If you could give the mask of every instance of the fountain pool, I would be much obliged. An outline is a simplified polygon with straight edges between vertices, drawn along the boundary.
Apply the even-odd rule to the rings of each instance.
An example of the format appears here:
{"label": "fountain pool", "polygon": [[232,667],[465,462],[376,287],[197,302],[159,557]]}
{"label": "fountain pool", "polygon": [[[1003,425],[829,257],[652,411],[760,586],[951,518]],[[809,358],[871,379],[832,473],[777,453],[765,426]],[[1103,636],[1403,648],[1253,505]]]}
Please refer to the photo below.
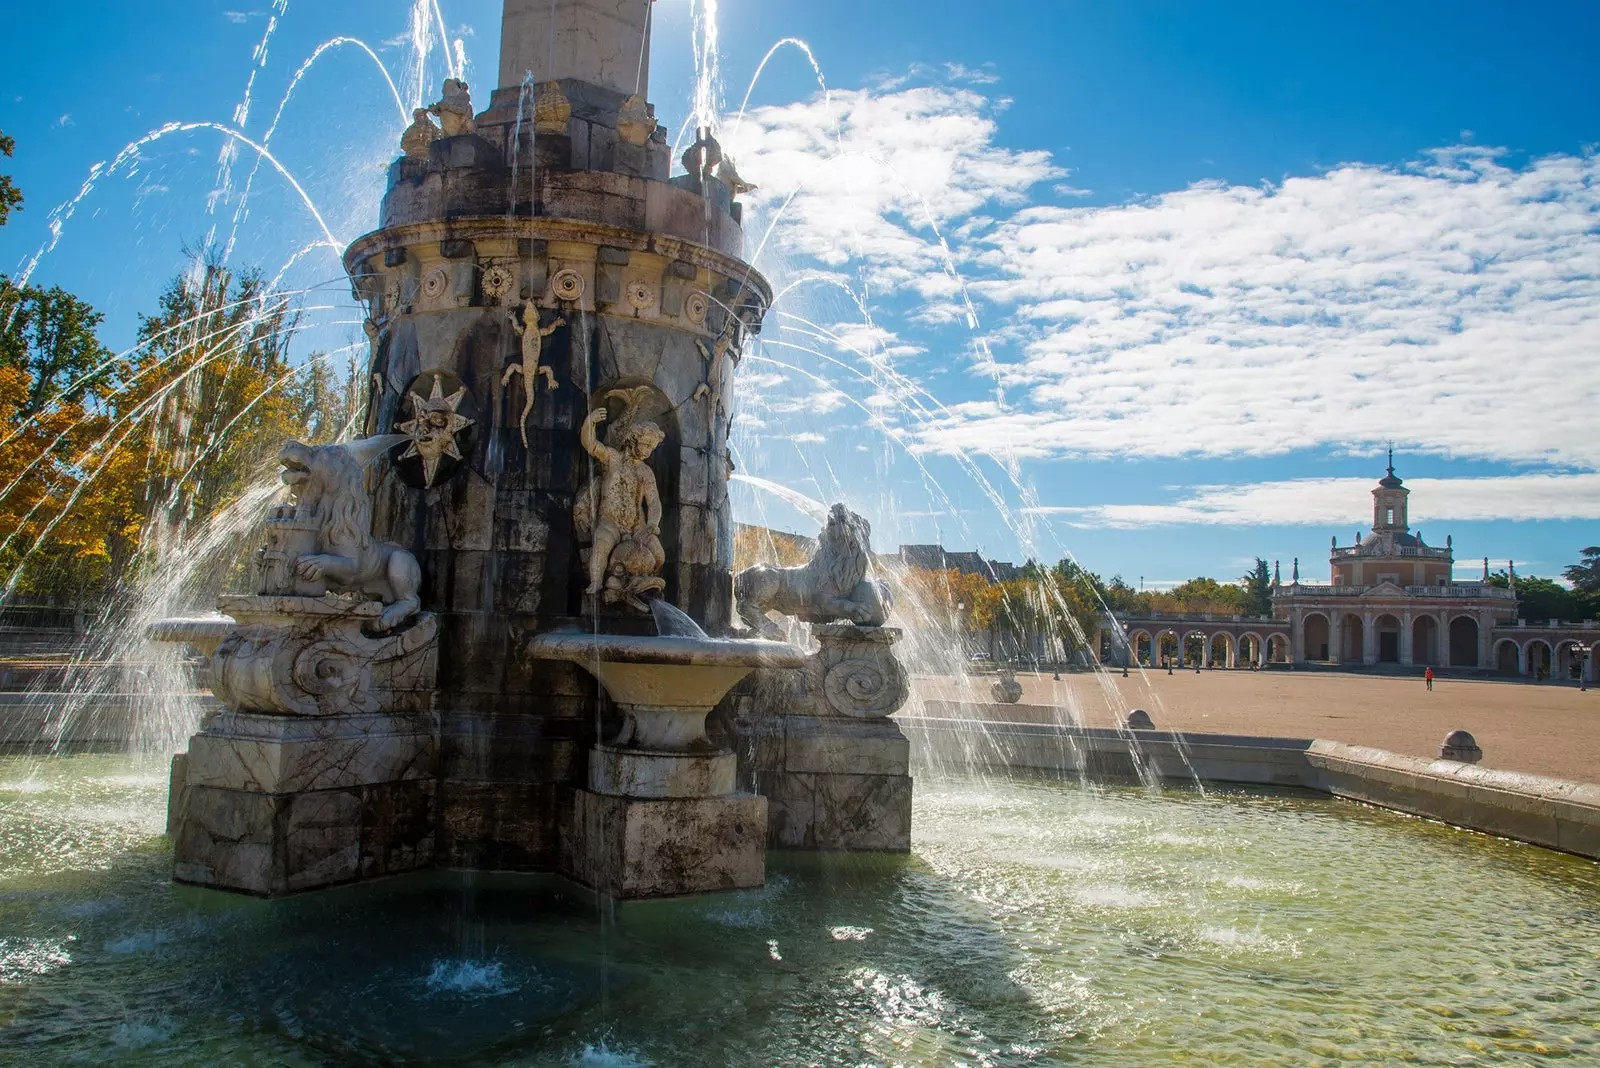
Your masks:
{"label": "fountain pool", "polygon": [[113,1061],[119,1064],[708,1064],[1153,1065],[1193,1058],[1206,1063],[1524,1063],[1541,1054],[1600,1060],[1600,868],[1592,862],[1310,794],[1164,791],[1035,780],[920,780],[911,856],[770,853],[765,889],[601,909],[594,894],[553,877],[429,872],[269,903],[173,885],[165,839],[165,767],[121,757],[0,761],[0,1059],[35,1065]]}

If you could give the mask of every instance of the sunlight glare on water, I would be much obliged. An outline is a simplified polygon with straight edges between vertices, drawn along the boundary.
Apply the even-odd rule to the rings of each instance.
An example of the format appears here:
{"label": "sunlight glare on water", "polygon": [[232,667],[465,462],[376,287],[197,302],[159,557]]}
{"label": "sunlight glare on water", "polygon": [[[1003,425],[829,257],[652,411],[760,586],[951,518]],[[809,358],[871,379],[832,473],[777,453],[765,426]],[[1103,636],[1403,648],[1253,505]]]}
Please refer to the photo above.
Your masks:
{"label": "sunlight glare on water", "polygon": [[0,1050],[29,1064],[432,1063],[472,1066],[709,1064],[1148,1065],[1200,1058],[1208,1063],[1523,1063],[1541,1055],[1600,1060],[1600,872],[1595,863],[1317,796],[1216,790],[1206,795],[1035,781],[919,781],[912,856],[771,854],[765,889],[618,907],[600,952],[601,917],[591,895],[553,877],[430,873],[269,903],[172,885],[159,776],[125,758],[75,757],[54,761],[2,760],[0,800]]}

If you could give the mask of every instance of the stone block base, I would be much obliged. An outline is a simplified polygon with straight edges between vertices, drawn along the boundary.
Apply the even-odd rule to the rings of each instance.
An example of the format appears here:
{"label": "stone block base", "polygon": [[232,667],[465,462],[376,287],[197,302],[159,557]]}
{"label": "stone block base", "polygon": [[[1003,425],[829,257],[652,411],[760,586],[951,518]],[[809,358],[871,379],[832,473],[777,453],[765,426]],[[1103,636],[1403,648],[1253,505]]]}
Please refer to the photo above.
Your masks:
{"label": "stone block base", "polygon": [[371,715],[313,718],[225,712],[190,742],[190,751],[174,759],[169,825],[174,851],[174,878],[181,882],[271,897],[432,866],[435,856],[437,736],[431,717]]}
{"label": "stone block base", "polygon": [[764,883],[764,855],[768,800],[750,793],[691,799],[634,799],[574,790],[570,821],[564,830],[561,848],[562,872],[582,883],[621,900],[658,898],[761,887]]}
{"label": "stone block base", "polygon": [[755,780],[769,802],[768,844],[772,847],[829,851],[909,852],[913,783],[909,775],[910,743],[893,719],[860,720],[833,716],[783,715],[755,736]]}
{"label": "stone block base", "polygon": [[769,801],[768,843],[773,847],[820,851],[909,852],[913,783],[908,775],[871,774],[863,775],[798,772],[775,772],[757,777]]}
{"label": "stone block base", "polygon": [[732,752],[698,754],[644,751],[600,745],[591,750],[589,760],[589,789],[595,793],[635,798],[701,798],[728,795],[734,792],[737,762]]}

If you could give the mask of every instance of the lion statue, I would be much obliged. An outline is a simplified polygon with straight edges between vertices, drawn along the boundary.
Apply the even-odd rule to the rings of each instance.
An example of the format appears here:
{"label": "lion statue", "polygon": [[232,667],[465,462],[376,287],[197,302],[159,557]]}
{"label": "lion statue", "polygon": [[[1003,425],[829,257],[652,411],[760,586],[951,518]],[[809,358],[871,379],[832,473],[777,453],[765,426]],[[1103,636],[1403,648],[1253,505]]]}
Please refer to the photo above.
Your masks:
{"label": "lion statue", "polygon": [[818,546],[809,562],[801,567],[783,568],[758,564],[738,573],[733,583],[741,617],[750,628],[769,633],[773,628],[765,613],[771,609],[805,622],[826,623],[842,620],[864,626],[880,626],[886,621],[890,605],[887,586],[866,577],[870,564],[870,523],[840,503],[832,507],[818,539]]}
{"label": "lion statue", "polygon": [[289,489],[297,518],[317,522],[316,552],[300,555],[293,566],[296,574],[307,581],[324,583],[334,592],[357,592],[381,601],[385,607],[379,619],[380,630],[391,631],[420,611],[421,571],[417,560],[408,550],[371,537],[371,506],[365,490],[363,465],[351,449],[340,445],[312,446],[290,441],[280,452],[281,480]]}

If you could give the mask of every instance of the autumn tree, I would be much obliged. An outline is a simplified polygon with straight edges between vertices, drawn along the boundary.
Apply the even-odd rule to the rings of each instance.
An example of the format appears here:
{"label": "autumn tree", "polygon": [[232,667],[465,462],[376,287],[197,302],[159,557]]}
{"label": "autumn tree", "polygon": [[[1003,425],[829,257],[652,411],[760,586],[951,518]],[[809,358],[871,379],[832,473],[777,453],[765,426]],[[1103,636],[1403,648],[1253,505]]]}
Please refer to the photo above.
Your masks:
{"label": "autumn tree", "polygon": [[[0,226],[4,226],[8,220],[8,216],[13,209],[19,210],[24,198],[8,175],[0,174]],[[0,154],[9,159],[14,155],[15,140],[0,131]]]}

